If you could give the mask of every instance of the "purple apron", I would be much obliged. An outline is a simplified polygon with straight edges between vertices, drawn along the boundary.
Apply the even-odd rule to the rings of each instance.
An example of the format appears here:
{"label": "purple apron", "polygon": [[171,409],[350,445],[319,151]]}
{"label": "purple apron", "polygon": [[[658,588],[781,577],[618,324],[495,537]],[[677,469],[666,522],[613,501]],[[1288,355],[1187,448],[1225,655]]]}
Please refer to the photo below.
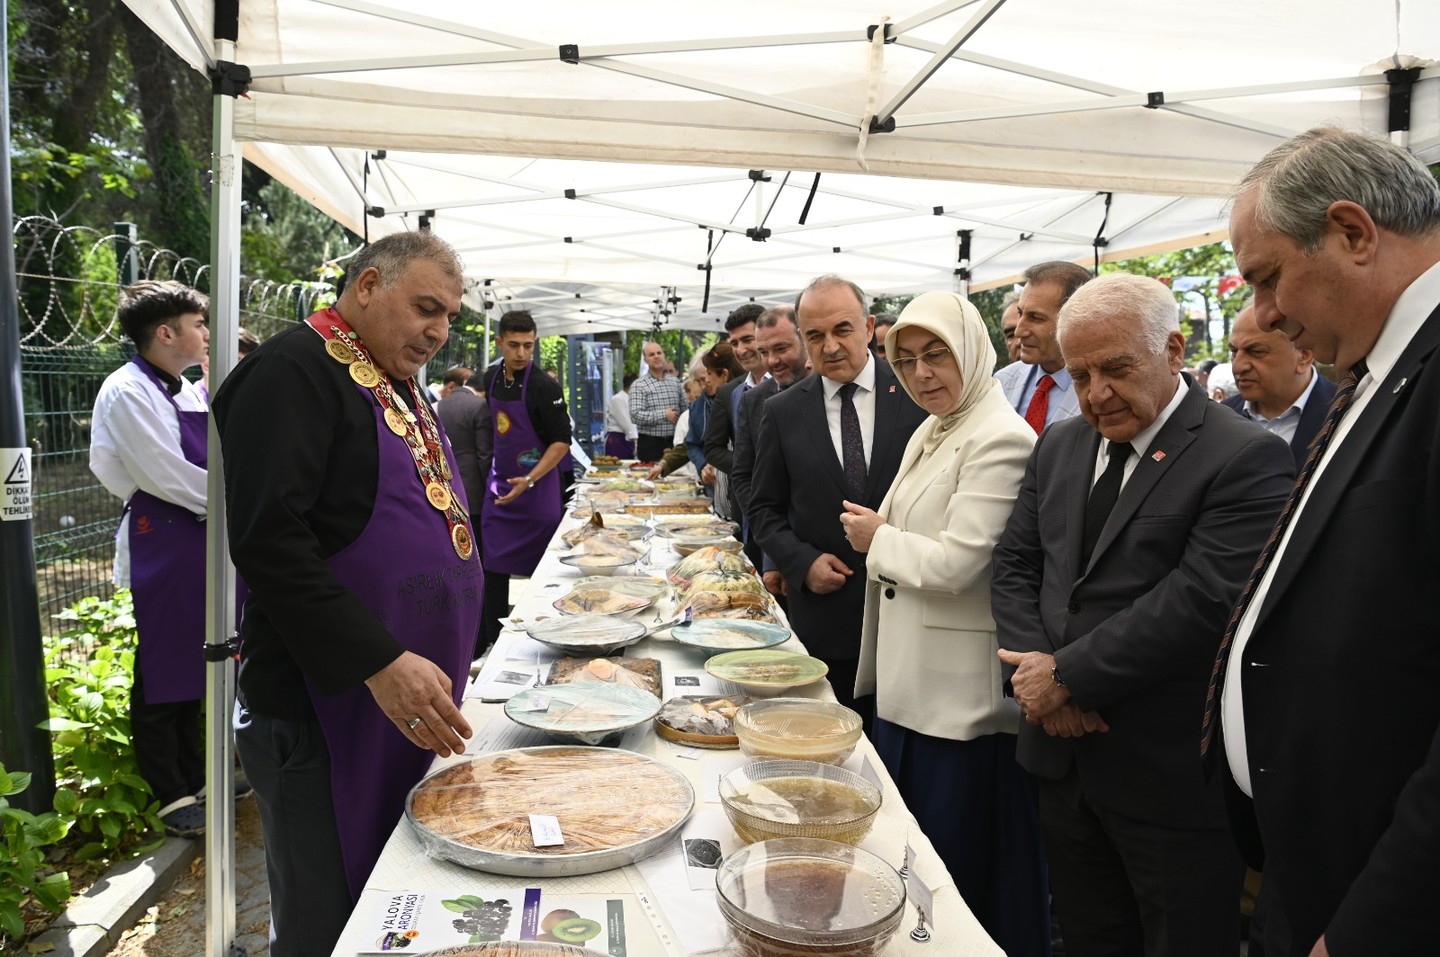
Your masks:
{"label": "purple apron", "polygon": [[628,440],[622,432],[608,432],[606,436],[605,453],[616,458],[627,459],[634,458],[635,452],[634,443]]}
{"label": "purple apron", "polygon": [[[406,442],[386,427],[381,406],[369,389],[355,386],[373,407],[380,460],[375,502],[369,522],[356,540],[326,561],[336,580],[358,597],[405,649],[430,660],[450,677],[455,704],[461,700],[479,626],[483,578],[477,551],[465,562],[454,552],[445,516],[428,503]],[[364,683],[341,694],[324,695],[309,683],[310,697],[330,752],[333,801],[350,893],[357,898],[403,811],[406,794],[428,769],[435,754],[413,745],[377,706]],[[438,419],[444,454],[454,476],[460,474]],[[453,494],[469,510],[462,482],[452,485]],[[397,389],[410,405],[416,400],[403,383]]]}
{"label": "purple apron", "polygon": [[[126,505],[131,563],[131,586],[139,644],[136,656],[148,705],[198,700],[205,694],[206,525],[204,517],[138,489]],[[176,409],[183,455],[188,462],[205,469],[208,457],[208,411],[183,411],[149,364],[137,355],[131,360]]]}
{"label": "purple apron", "polygon": [[481,516],[485,568],[494,573],[527,576],[533,573],[562,517],[558,470],[553,469],[515,500],[504,506],[495,506],[494,501],[512,490],[507,479],[526,476],[544,454],[545,448],[530,419],[525,400],[532,364],[526,368],[519,400],[498,400],[492,393],[487,396],[494,426],[494,450],[491,469],[487,481],[487,502]]}

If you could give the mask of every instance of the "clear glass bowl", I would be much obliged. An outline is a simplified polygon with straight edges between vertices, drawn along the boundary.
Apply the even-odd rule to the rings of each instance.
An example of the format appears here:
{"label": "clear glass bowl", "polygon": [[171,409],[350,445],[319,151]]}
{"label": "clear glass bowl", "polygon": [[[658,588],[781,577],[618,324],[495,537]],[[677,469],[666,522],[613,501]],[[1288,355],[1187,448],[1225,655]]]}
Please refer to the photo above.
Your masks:
{"label": "clear glass bowl", "polygon": [[783,837],[814,838],[856,845],[869,833],[882,802],[881,792],[865,778],[846,769],[810,761],[774,760],[754,762],[728,773],[718,782],[721,803],[739,839],[747,844]]}
{"label": "clear glass bowl", "polygon": [[798,953],[844,957],[873,957],[883,951],[905,915],[905,883],[888,863],[865,850],[824,840],[778,839],[750,845],[726,857],[717,873],[717,901],[744,957],[789,957]]}
{"label": "clear glass bowl", "polygon": [[839,703],[803,698],[773,698],[751,702],[737,711],[734,724],[741,751],[749,757],[802,760],[840,766],[849,758],[863,733],[861,715]]}

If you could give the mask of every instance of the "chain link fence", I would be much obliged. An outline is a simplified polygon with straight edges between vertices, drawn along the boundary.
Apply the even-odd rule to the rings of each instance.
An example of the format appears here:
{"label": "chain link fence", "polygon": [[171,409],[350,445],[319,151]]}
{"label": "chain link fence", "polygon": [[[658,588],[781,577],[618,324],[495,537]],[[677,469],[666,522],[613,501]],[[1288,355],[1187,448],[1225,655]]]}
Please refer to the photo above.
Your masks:
{"label": "chain link fence", "polygon": [[[15,222],[15,250],[20,311],[21,375],[27,439],[32,449],[35,556],[43,632],[51,635],[61,630],[55,614],[84,596],[110,596],[115,534],[123,505],[104,489],[89,470],[90,419],[96,396],[106,377],[134,354],[114,318],[121,287],[140,278],[173,279],[206,289],[209,267],[143,241],[124,223],[107,232],[28,216]],[[261,340],[300,320],[334,296],[330,283],[278,283],[241,279],[240,323]]]}

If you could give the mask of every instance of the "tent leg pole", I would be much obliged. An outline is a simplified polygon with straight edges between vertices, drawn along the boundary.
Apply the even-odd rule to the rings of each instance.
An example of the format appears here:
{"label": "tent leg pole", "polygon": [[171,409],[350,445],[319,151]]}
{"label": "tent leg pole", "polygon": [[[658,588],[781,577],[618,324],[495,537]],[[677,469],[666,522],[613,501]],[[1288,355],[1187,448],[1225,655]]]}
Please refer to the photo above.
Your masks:
{"label": "tent leg pole", "polygon": [[[235,697],[236,672],[231,641],[236,625],[236,582],[229,556],[221,449],[212,416],[209,429],[207,551],[208,582],[206,600],[207,628],[206,809],[206,953],[212,957],[234,957],[236,916],[234,759],[231,720]],[[241,167],[242,160],[234,138],[234,96],[217,92],[213,99],[213,123],[210,315],[211,390],[217,390],[236,363],[239,320]],[[217,59],[234,61],[234,40],[216,38]]]}

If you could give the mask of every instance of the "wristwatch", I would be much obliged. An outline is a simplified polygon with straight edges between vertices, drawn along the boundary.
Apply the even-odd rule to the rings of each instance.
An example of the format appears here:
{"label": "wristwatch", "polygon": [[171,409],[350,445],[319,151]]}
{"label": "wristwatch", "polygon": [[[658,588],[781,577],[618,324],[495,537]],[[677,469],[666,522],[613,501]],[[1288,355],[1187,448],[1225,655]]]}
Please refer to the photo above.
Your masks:
{"label": "wristwatch", "polygon": [[533,488],[535,481],[531,476],[528,474],[524,477],[527,484],[527,489]]}
{"label": "wristwatch", "polygon": [[1052,665],[1051,677],[1053,682],[1060,687],[1065,687],[1065,682],[1060,676],[1058,670],[1058,665]]}

